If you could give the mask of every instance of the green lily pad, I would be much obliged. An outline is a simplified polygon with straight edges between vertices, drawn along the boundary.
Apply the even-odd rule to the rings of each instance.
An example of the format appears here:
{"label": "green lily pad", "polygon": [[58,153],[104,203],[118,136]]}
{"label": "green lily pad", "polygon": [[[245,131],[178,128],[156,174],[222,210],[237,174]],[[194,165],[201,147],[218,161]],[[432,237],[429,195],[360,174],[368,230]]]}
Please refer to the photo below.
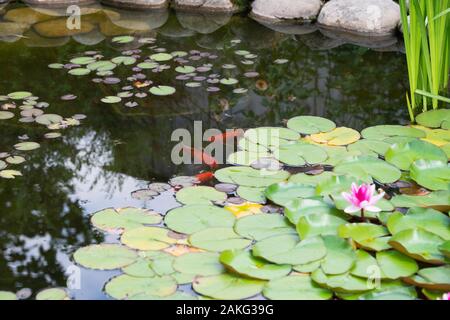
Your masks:
{"label": "green lily pad", "polygon": [[437,128],[450,129],[450,110],[448,109],[440,109],[438,110],[432,110],[419,114],[416,118],[417,123],[424,126],[431,128]]}
{"label": "green lily pad", "polygon": [[361,136],[359,132],[353,129],[345,127],[338,127],[328,132],[314,134],[308,137],[309,139],[317,143],[324,144],[330,146],[345,146],[353,143],[359,140]]}
{"label": "green lily pad", "polygon": [[158,62],[168,61],[172,59],[174,57],[170,54],[166,53],[158,53],[151,55],[150,58],[151,59]]}
{"label": "green lily pad", "polygon": [[175,259],[173,265],[174,269],[182,273],[194,275],[199,276],[208,276],[217,275],[221,274],[225,272],[223,265],[219,262],[219,254],[210,252],[195,252],[193,253],[188,253],[180,256]]}
{"label": "green lily pad", "polygon": [[310,144],[297,142],[292,144],[285,144],[273,150],[276,159],[290,166],[303,166],[307,164],[316,164],[320,163],[324,161],[328,158],[328,154],[324,149],[319,146],[314,145]]}
{"label": "green lily pad", "polygon": [[250,278],[268,280],[279,278],[285,276],[290,273],[291,269],[290,265],[273,264],[252,255],[251,252],[242,250],[226,250],[220,254],[220,262],[229,270],[233,272]]}
{"label": "green lily pad", "polygon": [[448,258],[450,258],[450,240],[448,241],[447,241],[442,244],[438,247],[441,252]]}
{"label": "green lily pad", "polygon": [[333,215],[321,213],[314,213],[301,217],[298,222],[296,228],[298,233],[302,239],[313,237],[319,235],[336,235],[339,226],[346,223],[346,220]]}
{"label": "green lily pad", "polygon": [[356,157],[352,157],[341,163],[334,168],[334,172],[341,174],[347,174],[349,175],[370,183],[373,181],[372,178],[377,180],[382,183],[392,183],[396,181],[400,178],[401,174],[400,170],[388,163],[384,161],[374,157],[370,156],[360,156]]}
{"label": "green lily pad", "polygon": [[117,210],[111,208],[102,210],[95,213],[91,218],[91,222],[95,227],[108,232],[113,232],[136,228],[148,225],[158,224],[162,221],[162,217],[156,212],[144,209],[130,207]]}
{"label": "green lily pad", "polygon": [[[360,249],[360,250],[355,251],[356,256],[356,260],[354,266],[349,270],[350,274],[358,277],[365,278],[369,278],[373,276],[374,267],[379,268],[377,260],[370,254],[364,250]],[[379,276],[381,277],[381,273]]]}
{"label": "green lily pad", "polygon": [[124,246],[113,244],[101,244],[99,245],[90,245],[79,249],[74,253],[73,257],[76,262],[77,263],[86,268],[102,270],[111,270],[120,268],[128,265],[134,262],[138,257],[137,253]]}
{"label": "green lily pad", "polygon": [[289,178],[289,182],[296,183],[306,184],[309,185],[316,186],[320,183],[336,175],[334,172],[329,171],[325,171],[321,173],[316,175],[311,175],[304,173],[298,173],[293,175]]}
{"label": "green lily pad", "polygon": [[[414,162],[411,166],[410,171],[410,175],[412,179],[418,183],[418,184],[431,190],[450,190],[450,166],[445,158],[445,161],[431,160],[418,160]],[[446,159],[446,156],[443,152],[443,154]]]}
{"label": "green lily pad", "polygon": [[105,287],[105,292],[113,298],[120,300],[133,299],[133,297],[139,295],[142,299],[144,294],[149,299],[154,296],[161,297],[166,297],[176,292],[177,285],[174,279],[169,276],[145,278],[139,277],[134,277],[127,275],[120,275],[110,280]]}
{"label": "green lily pad", "polygon": [[40,144],[35,142],[28,141],[26,142],[21,142],[14,145],[14,147],[16,150],[23,151],[29,151],[34,150],[40,148]]}
{"label": "green lily pad", "polygon": [[274,214],[258,214],[256,215],[246,216],[237,220],[234,227],[235,232],[243,237],[257,241],[274,236],[290,234],[291,235],[295,235],[296,231],[294,227],[289,223],[285,217],[280,215]]}
{"label": "green lily pad", "polygon": [[96,59],[94,57],[90,56],[86,56],[84,57],[79,57],[71,59],[70,61],[72,64],[87,65],[92,63],[96,61]]}
{"label": "green lily pad", "polygon": [[356,255],[353,249],[347,241],[336,236],[327,235],[322,237],[327,253],[323,260],[321,264],[321,268],[326,274],[331,275],[342,274],[350,270],[354,265],[356,261]]}
{"label": "green lily pad", "polygon": [[347,147],[348,151],[353,152],[357,151],[358,152],[362,155],[367,155],[376,157],[381,154],[383,157],[390,147],[390,144],[386,142],[378,140],[370,139],[364,139],[356,142],[348,146]]}
{"label": "green lily pad", "polygon": [[42,290],[36,295],[36,300],[68,300],[69,298],[66,289],[62,288],[50,288]]}
{"label": "green lily pad", "polygon": [[1,170],[0,172],[0,176],[1,178],[10,179],[15,179],[16,176],[22,176],[22,173],[20,171],[14,170]]}
{"label": "green lily pad", "polygon": [[238,83],[238,80],[234,78],[224,78],[220,80],[220,83],[224,85],[234,85]]}
{"label": "green lily pad", "polygon": [[416,207],[425,207],[442,208],[446,211],[448,211],[450,207],[449,203],[450,195],[450,191],[436,191],[428,194],[419,196],[409,195],[398,195],[394,196],[391,200],[392,204],[397,207],[403,207],[407,208]]}
{"label": "green lily pad", "polygon": [[145,227],[134,228],[129,230],[125,230],[121,238],[121,242],[127,246],[134,249],[143,250],[159,250],[164,249],[177,242],[177,240],[169,236],[169,230],[164,228],[154,227],[149,227],[145,226]]}
{"label": "green lily pad", "polygon": [[123,44],[129,43],[133,41],[134,41],[135,38],[133,36],[129,36],[125,35],[126,36],[118,36],[114,37],[111,41],[114,43]]}
{"label": "green lily pad", "polygon": [[321,117],[311,116],[298,116],[288,120],[287,125],[288,128],[296,131],[302,134],[314,134],[323,132],[327,132],[332,130],[336,127],[335,123],[330,120]]}
{"label": "green lily pad", "polygon": [[131,264],[123,268],[122,267],[122,271],[127,274],[134,277],[144,277],[163,276],[168,275],[175,276],[176,272],[172,265],[174,261],[174,257],[167,253],[160,251],[141,251],[137,260]]}
{"label": "green lily pad", "polygon": [[300,241],[297,235],[277,235],[258,241],[254,246],[252,250],[253,255],[259,257],[266,259],[268,261],[278,264],[289,264],[293,265],[306,264],[323,258],[326,254],[326,250],[323,241],[320,237],[316,237],[310,238]]}
{"label": "green lily pad", "polygon": [[171,210],[165,217],[164,220],[167,226],[174,231],[187,234],[191,234],[206,229],[215,227],[228,228],[233,227],[235,220],[235,216],[228,210],[210,205],[188,205]]}
{"label": "green lily pad", "polygon": [[330,290],[321,287],[314,282],[309,275],[291,275],[279,279],[271,280],[265,287],[262,294],[269,299],[274,300],[327,300],[332,298],[333,294]]}
{"label": "green lily pad", "polygon": [[239,186],[236,191],[237,195],[242,198],[248,201],[258,203],[266,203],[266,199],[265,194],[264,192],[266,188],[264,187],[253,187]]}
{"label": "green lily pad", "polygon": [[348,192],[351,188],[352,183],[356,183],[357,185],[361,185],[362,181],[361,181],[356,178],[351,176],[341,175],[334,175],[329,178],[319,182],[316,188],[316,193],[321,196],[332,195],[338,195],[344,192]]}
{"label": "green lily pad", "polygon": [[48,65],[49,68],[54,69],[63,69],[64,65],[60,63],[52,63]]}
{"label": "green lily pad", "polygon": [[166,96],[174,94],[176,91],[177,90],[173,87],[169,86],[155,86],[153,87],[148,91],[154,95],[161,96]]}
{"label": "green lily pad", "polygon": [[366,292],[372,290],[368,286],[367,279],[357,277],[349,273],[346,273],[334,275],[329,275],[325,274],[323,270],[320,268],[316,270],[311,274],[312,280],[324,287],[329,288],[336,292],[341,293],[361,293]]}
{"label": "green lily pad", "polygon": [[88,74],[92,71],[90,69],[86,68],[73,68],[75,69],[70,69],[68,72],[69,74],[77,76],[83,76]]}
{"label": "green lily pad", "polygon": [[180,66],[176,68],[175,67],[175,71],[179,73],[186,74],[192,73],[196,71],[195,67],[189,66]]}
{"label": "green lily pad", "polygon": [[36,123],[38,123],[43,125],[48,126],[52,124],[56,124],[60,123],[63,119],[60,115],[54,114],[44,114],[39,116],[35,118]]}
{"label": "green lily pad", "polygon": [[89,64],[85,67],[88,69],[92,71],[104,72],[109,71],[110,71],[116,68],[117,66],[116,64],[110,61],[105,61],[100,60]]}
{"label": "green lily pad", "polygon": [[373,224],[369,223],[352,223],[350,224],[341,225],[338,229],[338,235],[343,238],[351,238],[361,246],[369,250],[380,251],[389,249],[390,247],[387,243],[390,237],[385,237],[389,235],[388,230],[383,226]]}
{"label": "green lily pad", "polygon": [[326,214],[333,215],[337,217],[345,219],[346,215],[341,211],[337,209],[333,206],[320,198],[315,198],[313,199],[296,199],[291,201],[285,205],[285,215],[289,220],[289,221],[295,225],[299,222],[300,218],[306,216],[310,214]]}
{"label": "green lily pad", "polygon": [[265,170],[264,169],[258,170],[248,167],[228,167],[226,168],[220,169],[215,172],[215,178],[221,182],[226,183],[230,183],[237,184],[241,186],[256,187],[266,187],[272,184],[280,182],[285,180],[289,177],[289,173],[287,171],[279,170],[275,171]]}
{"label": "green lily pad", "polygon": [[0,291],[0,301],[13,300],[17,300],[17,297],[15,293],[7,291]]}
{"label": "green lily pad", "polygon": [[397,251],[393,250],[378,252],[376,256],[376,259],[384,277],[395,280],[396,279],[410,276],[414,274],[418,271],[418,266],[415,260]]}
{"label": "green lily pad", "polygon": [[[20,156],[10,156],[5,159],[7,163],[12,164],[21,164],[25,162],[26,161],[24,157]],[[1,163],[0,165],[0,170],[1,168]]]}
{"label": "green lily pad", "polygon": [[197,232],[193,234],[189,237],[189,243],[193,246],[202,249],[210,251],[215,251],[220,252],[226,250],[239,249],[243,249],[251,244],[251,240],[243,238],[236,233],[234,231],[232,228],[209,228]]}
{"label": "green lily pad", "polygon": [[320,267],[322,260],[317,260],[312,262],[304,264],[301,264],[293,266],[293,270],[302,273],[311,273],[313,272]]}
{"label": "green lily pad", "polygon": [[32,94],[31,92],[23,91],[17,91],[19,92],[14,92],[10,93],[7,95],[10,99],[17,100],[22,100],[31,96],[32,96]]}
{"label": "green lily pad", "polygon": [[153,69],[159,66],[159,64],[155,62],[144,62],[140,63],[136,66],[142,69]]}
{"label": "green lily pad", "polygon": [[265,196],[273,202],[282,206],[295,199],[309,198],[315,196],[315,188],[312,186],[295,183],[287,182],[281,182],[269,186],[265,191]]}
{"label": "green lily pad", "polygon": [[14,113],[7,111],[0,111],[0,120],[6,120],[10,119],[14,117]]}
{"label": "green lily pad", "polygon": [[445,258],[439,250],[438,247],[444,243],[443,239],[436,235],[420,228],[416,228],[412,229],[407,229],[399,232],[393,235],[390,240],[389,243],[393,248],[417,260],[433,264],[440,264],[444,263]]}
{"label": "green lily pad", "polygon": [[221,202],[225,201],[227,197],[226,193],[218,191],[215,188],[206,186],[193,186],[189,187],[182,188],[182,189],[176,193],[176,197],[177,201],[186,204],[211,204],[215,202]]}
{"label": "green lily pad", "polygon": [[103,98],[100,100],[104,103],[111,104],[120,102],[122,99],[120,97],[116,96],[107,96]]}
{"label": "green lily pad", "polygon": [[449,264],[444,266],[436,267],[424,268],[419,271],[418,270],[418,275],[431,282],[437,284],[446,285],[450,288],[450,268]]}
{"label": "green lily pad", "polygon": [[393,213],[388,219],[387,226],[390,232],[394,235],[404,230],[416,228],[421,228],[427,231],[435,234],[446,240],[450,240],[450,218],[436,210],[416,207],[418,208],[410,208],[407,214],[402,214],[398,212]]}
{"label": "green lily pad", "polygon": [[0,160],[0,170],[1,170],[7,167],[7,163],[4,161]]}
{"label": "green lily pad", "polygon": [[248,141],[261,145],[265,147],[273,147],[277,148],[284,144],[299,140],[301,135],[297,132],[286,128],[278,127],[260,127],[258,128],[250,129],[245,131],[244,136]]}
{"label": "green lily pad", "polygon": [[261,158],[264,158],[271,157],[271,154],[267,152],[259,152],[261,153],[250,152],[246,150],[242,150],[230,154],[227,158],[227,163],[230,164],[236,165],[249,166],[256,161]]}
{"label": "green lily pad", "polygon": [[229,274],[204,277],[200,277],[195,280],[193,284],[193,289],[198,293],[202,295],[216,299],[225,300],[233,300],[249,298],[258,294],[262,291],[266,281],[252,279],[248,279]]}
{"label": "green lily pad", "polygon": [[378,126],[369,127],[363,130],[362,130],[361,134],[365,139],[384,140],[387,138],[394,137],[419,138],[423,138],[426,136],[425,132],[415,128],[405,126],[397,125],[376,125]]}
{"label": "green lily pad", "polygon": [[428,160],[434,160],[447,162],[447,156],[443,150],[436,146],[430,143],[424,141],[418,140],[413,140],[406,143],[401,143],[392,145],[385,154],[385,158],[389,163],[393,164],[402,170],[408,170],[413,162],[419,159]]}

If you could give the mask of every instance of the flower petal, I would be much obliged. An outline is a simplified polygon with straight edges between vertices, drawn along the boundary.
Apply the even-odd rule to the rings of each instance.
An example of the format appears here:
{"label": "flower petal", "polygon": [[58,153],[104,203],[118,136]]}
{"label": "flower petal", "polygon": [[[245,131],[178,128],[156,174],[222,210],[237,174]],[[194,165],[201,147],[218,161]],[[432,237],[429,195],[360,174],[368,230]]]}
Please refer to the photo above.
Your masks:
{"label": "flower petal", "polygon": [[353,205],[346,207],[344,210],[345,213],[353,213],[357,212],[361,210],[361,208],[354,205]]}
{"label": "flower petal", "polygon": [[373,205],[368,205],[364,207],[365,212],[366,211],[375,212],[380,212],[381,210],[380,208]]}
{"label": "flower petal", "polygon": [[376,203],[382,198],[384,197],[385,193],[383,190],[380,194],[374,196],[370,199],[369,203],[372,205]]}

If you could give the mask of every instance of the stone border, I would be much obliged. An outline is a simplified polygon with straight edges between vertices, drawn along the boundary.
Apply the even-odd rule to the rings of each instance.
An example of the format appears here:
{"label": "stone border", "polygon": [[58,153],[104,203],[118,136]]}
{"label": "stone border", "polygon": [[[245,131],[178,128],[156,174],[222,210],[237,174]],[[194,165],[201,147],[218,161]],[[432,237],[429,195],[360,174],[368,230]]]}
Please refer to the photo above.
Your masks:
{"label": "stone border", "polygon": [[150,4],[148,0],[99,0],[100,3],[106,6],[109,6],[121,9],[140,10],[153,10],[167,9],[169,6],[169,0],[161,0],[161,4]]}

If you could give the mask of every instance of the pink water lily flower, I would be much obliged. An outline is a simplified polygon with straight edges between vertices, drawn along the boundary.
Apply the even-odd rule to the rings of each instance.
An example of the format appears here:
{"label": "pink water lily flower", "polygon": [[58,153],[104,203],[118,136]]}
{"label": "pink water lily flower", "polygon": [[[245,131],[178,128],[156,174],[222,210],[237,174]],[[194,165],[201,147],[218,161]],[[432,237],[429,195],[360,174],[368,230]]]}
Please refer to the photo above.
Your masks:
{"label": "pink water lily flower", "polygon": [[361,186],[357,186],[354,182],[351,187],[351,193],[342,192],[342,195],[344,198],[350,205],[343,210],[347,213],[354,213],[359,211],[363,214],[364,211],[376,212],[380,212],[381,209],[375,205],[384,195],[386,193],[382,192],[375,196],[375,185],[362,184]]}
{"label": "pink water lily flower", "polygon": [[450,300],[450,292],[448,292],[444,294],[443,293],[442,300]]}

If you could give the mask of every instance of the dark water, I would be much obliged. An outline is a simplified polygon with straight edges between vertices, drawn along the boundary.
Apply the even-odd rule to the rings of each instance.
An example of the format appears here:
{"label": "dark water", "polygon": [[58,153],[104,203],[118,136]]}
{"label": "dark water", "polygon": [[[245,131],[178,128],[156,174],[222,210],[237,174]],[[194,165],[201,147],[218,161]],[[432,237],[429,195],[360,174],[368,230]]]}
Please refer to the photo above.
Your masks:
{"label": "dark water", "polygon": [[[133,200],[129,193],[153,181],[166,181],[174,175],[199,173],[200,166],[175,166],[170,160],[172,131],[178,128],[192,129],[194,120],[201,120],[204,128],[245,128],[266,125],[281,125],[284,119],[303,114],[327,117],[342,125],[360,129],[370,125],[405,122],[407,117],[404,99],[407,88],[407,74],[404,54],[389,48],[374,50],[330,38],[318,31],[302,35],[285,34],[274,31],[242,16],[227,18],[222,26],[201,17],[191,20],[191,29],[186,28],[186,16],[183,20],[172,12],[166,16],[158,15],[158,29],[139,31],[137,35],[157,37],[157,46],[169,50],[199,50],[219,55],[214,64],[233,63],[239,67],[228,72],[231,77],[250,69],[239,64],[240,58],[233,52],[237,49],[247,50],[258,55],[255,65],[249,68],[261,73],[257,79],[243,79],[240,85],[250,90],[246,95],[234,94],[230,89],[211,95],[202,88],[186,88],[174,78],[173,72],[149,75],[150,79],[177,87],[177,93],[169,97],[148,97],[139,101],[140,105],[132,109],[119,105],[109,105],[99,102],[102,97],[115,94],[126,84],[127,68],[117,71],[125,81],[118,85],[93,84],[88,77],[73,77],[60,70],[49,70],[47,64],[65,61],[87,50],[97,50],[108,58],[116,56],[131,45],[114,46],[107,35],[103,41],[101,31],[91,36],[101,42],[94,45],[80,45],[80,36],[52,39],[39,36],[32,31],[25,29],[24,37],[11,42],[0,41],[0,95],[19,90],[29,91],[51,104],[48,110],[66,117],[79,112],[87,115],[81,126],[66,129],[62,139],[44,140],[41,136],[47,131],[34,124],[22,124],[14,120],[0,122],[0,152],[9,150],[20,135],[27,134],[31,139],[42,143],[41,148],[29,153],[29,160],[20,168],[24,176],[13,180],[0,179],[0,290],[14,291],[27,287],[35,291],[48,287],[66,286],[66,274],[72,265],[70,254],[79,247],[106,240],[103,235],[94,231],[89,222],[90,213],[108,207],[143,206],[162,212],[176,205],[172,196],[167,194],[145,203]],[[106,298],[101,291],[103,283],[114,273],[83,270],[81,274],[81,290],[71,290],[74,297],[83,299]],[[142,17],[143,13],[127,13],[128,22],[138,15],[136,24],[156,22],[154,15]],[[75,101],[61,101],[59,97],[69,93],[79,96]],[[268,86],[266,91],[258,89],[254,82],[259,79],[266,81]],[[241,43],[232,49],[225,46],[233,39],[241,39]],[[273,61],[280,58],[289,59],[287,64],[275,65]],[[93,40],[87,36],[81,41]],[[10,37],[1,39],[12,41]]]}

